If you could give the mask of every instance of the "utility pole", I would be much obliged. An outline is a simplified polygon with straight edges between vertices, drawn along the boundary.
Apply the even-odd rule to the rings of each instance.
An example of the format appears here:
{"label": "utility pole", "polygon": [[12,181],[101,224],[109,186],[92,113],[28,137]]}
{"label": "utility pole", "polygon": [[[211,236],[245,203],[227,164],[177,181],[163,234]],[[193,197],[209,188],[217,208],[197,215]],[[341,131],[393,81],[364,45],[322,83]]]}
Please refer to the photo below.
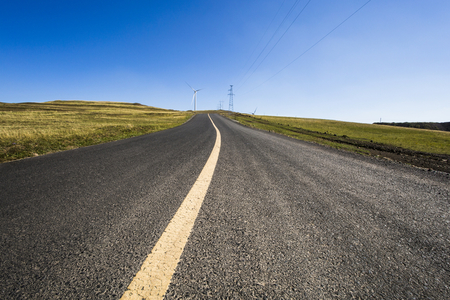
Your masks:
{"label": "utility pole", "polygon": [[234,110],[233,105],[233,95],[234,97],[233,90],[233,85],[230,85],[229,94],[228,93],[229,97],[229,111],[233,111]]}

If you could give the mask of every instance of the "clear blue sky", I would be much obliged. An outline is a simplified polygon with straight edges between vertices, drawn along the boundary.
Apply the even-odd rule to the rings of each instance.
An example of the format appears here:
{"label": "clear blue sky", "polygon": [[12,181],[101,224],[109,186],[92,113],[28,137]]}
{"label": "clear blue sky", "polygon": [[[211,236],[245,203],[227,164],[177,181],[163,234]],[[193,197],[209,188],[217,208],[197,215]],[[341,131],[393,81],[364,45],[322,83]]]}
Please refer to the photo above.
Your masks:
{"label": "clear blue sky", "polygon": [[61,99],[136,102],[157,107],[181,110],[192,109],[192,91],[185,82],[198,89],[198,109],[217,109],[223,100],[223,108],[228,109],[228,91],[230,83],[234,85],[234,111],[261,114],[306,117],[372,123],[380,120],[388,122],[413,121],[450,122],[450,0],[372,0],[338,28],[339,24],[365,4],[367,0],[337,0],[163,1],[82,1],[10,1],[2,0],[0,4],[0,102],[40,102]]}

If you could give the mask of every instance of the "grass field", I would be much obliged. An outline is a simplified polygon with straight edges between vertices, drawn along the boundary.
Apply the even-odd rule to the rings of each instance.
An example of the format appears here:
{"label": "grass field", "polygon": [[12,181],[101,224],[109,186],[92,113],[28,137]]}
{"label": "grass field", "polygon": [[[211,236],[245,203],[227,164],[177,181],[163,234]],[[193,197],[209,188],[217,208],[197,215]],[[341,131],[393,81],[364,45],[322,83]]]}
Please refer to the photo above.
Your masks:
{"label": "grass field", "polygon": [[[190,118],[195,113],[168,110],[136,104],[113,102],[68,101],[52,101],[43,103],[22,103],[16,104],[0,103],[0,162],[7,161],[107,142],[167,129],[180,125]],[[222,112],[226,116],[235,119],[244,125],[275,132],[300,139],[365,154],[373,154],[373,151],[386,151],[399,154],[398,150],[404,149],[440,155],[450,155],[450,132],[428,130],[379,125],[344,122],[328,120],[264,116],[255,116],[236,113],[231,114]],[[214,113],[218,111],[203,111],[202,113]],[[417,156],[417,153],[407,154]],[[401,155],[406,155],[401,151]]]}
{"label": "grass field", "polygon": [[0,103],[0,162],[2,162],[54,152],[107,142],[162,130],[174,127],[183,123],[191,117],[193,113],[167,110],[136,104],[113,102],[67,101],[52,101],[43,103],[22,103],[16,104]]}
{"label": "grass field", "polygon": [[326,144],[336,148],[344,148],[364,153],[365,149],[359,146],[355,146],[350,143],[346,143],[344,139],[355,140],[369,143],[390,145],[416,151],[438,154],[450,154],[450,132],[428,130],[369,124],[355,123],[327,120],[298,118],[263,116],[255,116],[236,114],[232,117],[247,126],[249,126],[272,131],[294,137],[299,139],[317,142],[322,144]]}

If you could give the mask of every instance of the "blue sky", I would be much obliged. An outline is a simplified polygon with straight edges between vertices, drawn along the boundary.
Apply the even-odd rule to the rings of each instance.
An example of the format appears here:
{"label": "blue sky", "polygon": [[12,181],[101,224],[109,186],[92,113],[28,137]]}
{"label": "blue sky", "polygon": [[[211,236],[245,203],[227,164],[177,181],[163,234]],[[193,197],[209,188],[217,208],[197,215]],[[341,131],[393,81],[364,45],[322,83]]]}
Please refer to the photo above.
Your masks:
{"label": "blue sky", "polygon": [[[250,113],[257,109],[257,114],[305,117],[371,123],[381,120],[387,122],[416,121],[450,122],[450,0],[358,0],[338,0],[162,1],[0,1],[0,102],[40,102],[61,99],[136,102],[157,107],[181,110],[192,109],[192,91],[185,83],[202,90],[198,93],[198,109],[218,109],[222,100],[224,109],[228,109],[228,86],[234,84],[234,111]],[[364,7],[341,25],[336,27],[366,3]]]}

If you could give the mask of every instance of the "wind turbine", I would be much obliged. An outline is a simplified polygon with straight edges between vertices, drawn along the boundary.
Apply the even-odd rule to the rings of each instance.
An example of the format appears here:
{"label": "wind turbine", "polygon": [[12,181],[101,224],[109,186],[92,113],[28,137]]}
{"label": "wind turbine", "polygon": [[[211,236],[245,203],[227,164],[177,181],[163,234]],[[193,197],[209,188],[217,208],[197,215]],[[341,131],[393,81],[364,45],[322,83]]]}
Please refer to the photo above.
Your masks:
{"label": "wind turbine", "polygon": [[193,97],[191,103],[191,105],[193,101],[194,103],[194,111],[196,111],[197,107],[197,92],[201,90],[201,89],[196,90],[193,88],[186,82],[186,83],[194,92]]}

